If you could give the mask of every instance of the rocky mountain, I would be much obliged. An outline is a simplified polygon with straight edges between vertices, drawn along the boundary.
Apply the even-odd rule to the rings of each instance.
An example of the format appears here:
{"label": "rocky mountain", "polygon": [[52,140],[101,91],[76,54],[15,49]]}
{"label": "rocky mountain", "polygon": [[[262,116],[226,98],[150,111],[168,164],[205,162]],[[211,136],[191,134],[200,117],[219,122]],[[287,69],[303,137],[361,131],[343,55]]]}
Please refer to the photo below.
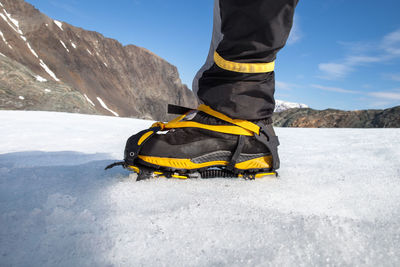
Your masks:
{"label": "rocky mountain", "polygon": [[89,31],[49,18],[31,5],[22,0],[0,0],[0,109],[51,110],[143,118],[162,120],[167,119],[165,106],[169,103],[191,107],[196,107],[197,101],[193,92],[181,83],[177,68],[146,49],[132,45],[124,46],[115,40],[107,38],[97,32]]}
{"label": "rocky mountain", "polygon": [[275,112],[280,112],[288,109],[297,108],[308,108],[308,106],[304,104],[288,102],[280,100],[276,100]]}
{"label": "rocky mountain", "polygon": [[274,125],[280,127],[298,127],[321,128],[400,128],[400,106],[382,110],[371,110],[349,111],[345,111],[332,109],[322,110],[316,110],[308,108],[301,108],[290,109],[280,112],[275,113],[273,117]]}

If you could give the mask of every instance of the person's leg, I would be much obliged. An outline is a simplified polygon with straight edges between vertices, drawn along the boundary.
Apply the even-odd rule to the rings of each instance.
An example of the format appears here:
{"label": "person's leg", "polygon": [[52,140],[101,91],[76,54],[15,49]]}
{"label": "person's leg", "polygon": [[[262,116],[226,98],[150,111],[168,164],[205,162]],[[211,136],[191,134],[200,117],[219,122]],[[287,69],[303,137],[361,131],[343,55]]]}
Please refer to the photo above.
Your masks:
{"label": "person's leg", "polygon": [[[206,63],[196,76],[193,84],[193,88],[202,102],[216,110],[234,118],[253,120],[271,118],[275,105],[274,97],[275,85],[274,71],[270,68],[275,60],[277,53],[286,43],[293,22],[294,10],[299,0],[215,0],[213,37],[209,55]],[[265,71],[261,70],[256,73],[252,73],[251,65],[242,70],[224,69],[224,65],[215,60],[215,50],[222,59],[222,62],[228,61],[236,63],[272,63],[266,66]]]}
{"label": "person's leg", "polygon": [[[276,54],[284,45],[288,37],[297,0],[218,0],[215,7],[216,15],[213,40],[208,62],[198,76],[198,96],[204,103],[195,110],[187,110],[181,107],[175,107],[175,111],[182,111],[183,115],[168,123],[157,122],[150,129],[142,131],[128,139],[125,151],[124,166],[142,174],[149,168],[157,175],[188,177],[196,173],[203,177],[254,177],[274,174],[279,167],[278,145],[279,141],[273,130],[270,118],[274,109],[274,76],[273,67]],[[158,134],[159,130],[167,133]]]}

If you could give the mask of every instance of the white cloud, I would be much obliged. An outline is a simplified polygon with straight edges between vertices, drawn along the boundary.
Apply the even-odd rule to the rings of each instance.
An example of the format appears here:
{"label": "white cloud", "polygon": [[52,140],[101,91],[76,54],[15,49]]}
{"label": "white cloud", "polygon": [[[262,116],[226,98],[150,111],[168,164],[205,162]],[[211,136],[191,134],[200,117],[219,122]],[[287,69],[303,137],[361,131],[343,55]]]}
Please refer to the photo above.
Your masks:
{"label": "white cloud", "polygon": [[323,78],[329,79],[336,78],[341,78],[346,76],[352,69],[351,67],[345,64],[333,63],[322,63],[318,65],[319,70],[323,72],[324,74]]}
{"label": "white cloud", "polygon": [[374,97],[383,99],[394,100],[400,100],[400,92],[389,92],[385,91],[387,92],[372,92],[368,93],[368,95]]}
{"label": "white cloud", "polygon": [[390,61],[397,57],[400,57],[400,29],[386,35],[378,42],[374,44],[370,42],[369,43],[355,42],[351,43],[343,42],[337,42],[341,45],[345,46],[351,53],[351,55],[346,56],[339,62],[325,62],[318,65],[319,70],[324,74],[319,77],[325,79],[333,79],[344,78],[352,72],[356,70],[356,67],[363,66],[367,66],[374,63],[378,63]]}
{"label": "white cloud", "polygon": [[292,45],[292,44],[296,43],[302,39],[303,35],[303,34],[300,28],[299,18],[296,14],[294,17],[294,20],[292,28],[287,42],[288,45]]}
{"label": "white cloud", "polygon": [[349,90],[341,88],[335,87],[331,87],[315,84],[310,85],[315,88],[320,89],[326,91],[336,92],[340,93],[355,94],[360,94],[360,92],[359,91]]}
{"label": "white cloud", "polygon": [[395,56],[400,56],[400,29],[397,30],[387,35],[383,38],[382,45],[381,45],[384,50],[388,53]]}
{"label": "white cloud", "polygon": [[400,73],[386,73],[388,74],[383,74],[383,76],[384,78],[389,79],[395,81],[400,81]]}
{"label": "white cloud", "polygon": [[298,86],[294,84],[293,84],[280,81],[276,81],[276,89],[279,90],[285,90],[289,91]]}

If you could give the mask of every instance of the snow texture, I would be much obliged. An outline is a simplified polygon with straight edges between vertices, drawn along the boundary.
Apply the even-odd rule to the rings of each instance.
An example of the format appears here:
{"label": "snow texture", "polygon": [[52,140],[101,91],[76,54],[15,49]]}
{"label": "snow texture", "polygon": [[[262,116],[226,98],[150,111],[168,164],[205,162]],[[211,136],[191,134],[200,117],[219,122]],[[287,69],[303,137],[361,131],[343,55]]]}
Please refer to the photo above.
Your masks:
{"label": "snow texture", "polygon": [[5,266],[400,266],[400,182],[400,129],[301,129],[279,128],[281,161],[280,178],[264,178],[253,181],[224,179],[186,180],[162,179],[134,182],[122,168],[103,171],[104,166],[122,157],[125,141],[132,134],[150,126],[152,122],[123,118],[44,112],[0,111],[0,240],[0,265]]}
{"label": "snow texture", "polygon": [[114,116],[119,117],[119,114],[118,113],[114,111],[109,108],[108,107],[103,100],[99,97],[97,97],[98,102],[100,103],[102,107],[112,113]]}
{"label": "snow texture", "polygon": [[78,46],[74,45],[76,44],[71,41],[71,44],[74,49],[78,48],[76,47]]}

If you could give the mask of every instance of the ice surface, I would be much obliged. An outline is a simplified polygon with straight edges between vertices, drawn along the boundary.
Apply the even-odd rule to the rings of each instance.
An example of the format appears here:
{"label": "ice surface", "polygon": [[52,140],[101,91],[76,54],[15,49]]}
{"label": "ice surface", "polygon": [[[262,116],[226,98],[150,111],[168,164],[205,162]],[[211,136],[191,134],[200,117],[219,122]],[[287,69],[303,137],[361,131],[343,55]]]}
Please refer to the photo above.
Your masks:
{"label": "ice surface", "polygon": [[400,129],[299,129],[277,128],[281,141],[280,152],[282,164],[279,179],[267,178],[254,181],[221,179],[181,181],[163,179],[134,182],[121,167],[104,172],[103,167],[115,159],[121,159],[126,139],[133,133],[150,126],[153,122],[122,118],[44,112],[0,111],[0,261],[2,266],[249,266],[399,266],[400,262],[400,182]]}

